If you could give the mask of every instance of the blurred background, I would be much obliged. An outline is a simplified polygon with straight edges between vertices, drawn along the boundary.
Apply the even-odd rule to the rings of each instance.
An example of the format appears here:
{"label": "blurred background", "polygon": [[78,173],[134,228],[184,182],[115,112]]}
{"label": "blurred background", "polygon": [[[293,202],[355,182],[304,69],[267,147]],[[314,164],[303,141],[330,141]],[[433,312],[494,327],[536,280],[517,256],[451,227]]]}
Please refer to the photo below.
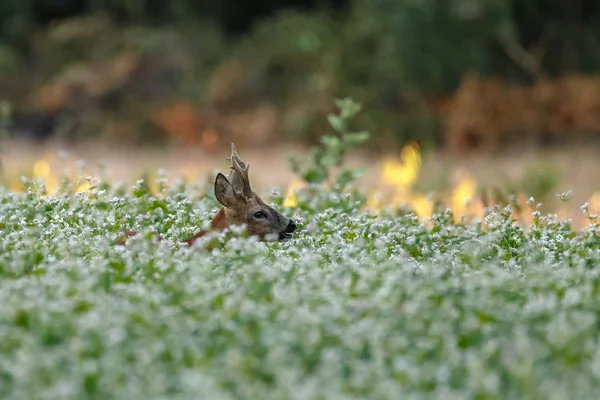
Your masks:
{"label": "blurred background", "polygon": [[0,129],[3,185],[19,190],[22,176],[44,178],[50,187],[66,169],[96,175],[102,164],[115,180],[128,181],[161,168],[187,179],[200,179],[214,169],[225,167],[230,142],[234,141],[240,153],[251,165],[258,188],[300,186],[287,164],[290,153],[304,154],[332,129],[326,115],[337,112],[335,99],[350,97],[364,106],[352,123],[353,129],[370,131],[371,138],[348,162],[367,168],[363,185],[375,207],[389,188],[394,193],[388,202],[410,202],[428,212],[427,194],[438,190],[461,204],[490,190],[502,195],[534,196],[552,209],[557,207],[556,194],[571,189],[575,209],[560,211],[568,216],[586,202],[600,211],[600,43],[600,3],[595,0],[359,0],[1,0],[0,5]]}

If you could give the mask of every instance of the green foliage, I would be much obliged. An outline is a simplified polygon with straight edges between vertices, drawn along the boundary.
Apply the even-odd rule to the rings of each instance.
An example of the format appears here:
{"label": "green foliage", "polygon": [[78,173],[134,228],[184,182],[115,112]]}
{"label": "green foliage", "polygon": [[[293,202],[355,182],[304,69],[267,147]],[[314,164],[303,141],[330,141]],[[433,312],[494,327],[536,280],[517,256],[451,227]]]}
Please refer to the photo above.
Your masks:
{"label": "green foliage", "polygon": [[[529,83],[545,76],[598,71],[600,64],[597,37],[599,8],[590,0],[549,4],[541,1],[525,2],[519,0],[457,1],[434,0],[406,1],[387,0],[349,1],[343,12],[327,10],[331,0],[318,1],[320,8],[301,7],[303,2],[264,5],[274,11],[256,19],[251,6],[225,1],[206,1],[176,0],[168,2],[137,0],[80,3],[73,0],[55,0],[51,2],[7,0],[0,7],[0,78],[6,73],[7,83],[0,79],[2,95],[22,108],[32,108],[40,85],[71,72],[71,68],[83,62],[100,62],[112,59],[123,51],[139,52],[145,56],[135,77],[108,91],[105,98],[88,101],[73,100],[82,135],[99,135],[110,130],[102,124],[126,122],[133,127],[138,139],[147,141],[152,110],[176,98],[193,100],[200,111],[214,110],[216,102],[227,114],[253,107],[263,102],[277,105],[280,109],[285,135],[300,139],[314,139],[323,129],[322,114],[328,110],[336,97],[350,96],[361,102],[365,111],[354,123],[356,128],[399,141],[414,140],[439,144],[441,128],[439,117],[429,101],[454,90],[467,71],[476,71],[484,77],[492,75],[513,83]],[[228,75],[226,65],[241,65],[242,76]],[[88,71],[103,67],[87,65],[84,70],[75,70],[77,76],[88,76]],[[53,18],[54,13],[70,15],[69,11],[78,12],[67,19]],[[103,110],[81,110],[86,104]],[[585,18],[565,17],[578,15],[584,10]],[[18,79],[20,84],[11,86],[12,78]]]}
{"label": "green foliage", "polygon": [[[348,125],[350,120],[357,115],[361,109],[361,105],[349,98],[336,100],[336,104],[340,110],[339,115],[332,114],[328,115],[328,121],[336,135],[325,135],[321,137],[321,141],[322,147],[313,147],[310,153],[309,164],[303,171],[297,157],[291,157],[290,162],[292,170],[301,176],[303,180],[310,184],[321,184],[329,179],[331,174],[330,168],[335,167],[340,168],[347,153],[357,147],[364,143],[370,138],[370,134],[364,131],[358,132],[351,131]],[[348,168],[345,168],[337,175],[336,182],[342,189],[354,181],[359,171]]]}
{"label": "green foliage", "polygon": [[394,0],[376,0],[367,2],[357,1],[351,18],[354,23],[347,28],[347,39],[362,50],[364,57],[357,57],[349,52],[352,46],[348,47],[346,56],[348,77],[372,82],[379,91],[385,91],[390,85],[409,90],[416,88],[427,93],[439,93],[454,88],[467,70],[486,72],[490,70],[489,42],[496,36],[501,24],[510,24],[510,5],[502,1],[479,2],[474,8],[466,4],[434,0],[398,2]]}
{"label": "green foliage", "polygon": [[0,149],[1,149],[3,141],[9,137],[7,130],[7,126],[10,124],[11,116],[11,111],[10,104],[6,101],[0,101]]}
{"label": "green foliage", "polygon": [[536,166],[528,168],[522,180],[521,187],[521,191],[525,190],[535,198],[544,201],[555,194],[560,178],[558,170],[555,166],[546,164],[544,165]]}
{"label": "green foliage", "polygon": [[543,209],[548,211],[556,208],[556,193],[560,179],[560,173],[554,165],[546,163],[534,164],[527,167],[522,178],[515,180],[505,177],[502,186],[504,190],[499,187],[487,188],[482,188],[482,197],[487,203],[509,205],[517,212],[521,213],[521,206],[517,200],[517,195],[522,193],[535,199],[543,204]]}

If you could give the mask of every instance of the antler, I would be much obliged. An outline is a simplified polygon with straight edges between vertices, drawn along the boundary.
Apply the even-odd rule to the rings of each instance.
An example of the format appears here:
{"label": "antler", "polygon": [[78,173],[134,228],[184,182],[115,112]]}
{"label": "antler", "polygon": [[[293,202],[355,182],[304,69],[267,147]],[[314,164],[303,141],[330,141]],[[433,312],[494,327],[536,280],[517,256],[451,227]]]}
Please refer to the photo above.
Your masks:
{"label": "antler", "polygon": [[231,157],[227,159],[232,162],[232,166],[230,168],[238,174],[240,178],[242,186],[242,195],[247,198],[252,197],[252,192],[248,176],[248,171],[249,165],[242,161],[237,153],[234,143],[231,144],[232,153]]}

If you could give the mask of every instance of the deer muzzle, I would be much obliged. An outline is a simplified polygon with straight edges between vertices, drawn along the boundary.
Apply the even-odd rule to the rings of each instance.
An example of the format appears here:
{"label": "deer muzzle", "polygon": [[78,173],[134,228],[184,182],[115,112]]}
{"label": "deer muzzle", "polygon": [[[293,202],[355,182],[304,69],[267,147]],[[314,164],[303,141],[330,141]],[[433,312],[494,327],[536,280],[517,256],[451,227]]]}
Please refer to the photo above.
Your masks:
{"label": "deer muzzle", "polygon": [[284,231],[280,233],[279,238],[281,240],[288,240],[292,238],[292,233],[296,232],[297,227],[296,223],[292,220],[290,219],[288,224],[285,230]]}

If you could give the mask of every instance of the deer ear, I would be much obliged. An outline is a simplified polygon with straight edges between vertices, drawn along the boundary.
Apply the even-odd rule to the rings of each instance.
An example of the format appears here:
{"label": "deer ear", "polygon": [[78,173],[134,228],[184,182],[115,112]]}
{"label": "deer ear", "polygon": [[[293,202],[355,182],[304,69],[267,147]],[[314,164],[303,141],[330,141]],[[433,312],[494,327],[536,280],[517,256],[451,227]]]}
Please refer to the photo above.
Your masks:
{"label": "deer ear", "polygon": [[222,173],[218,173],[218,174],[215,180],[214,188],[215,196],[218,202],[222,205],[226,207],[230,207],[234,205],[237,200],[235,191],[233,186]]}

